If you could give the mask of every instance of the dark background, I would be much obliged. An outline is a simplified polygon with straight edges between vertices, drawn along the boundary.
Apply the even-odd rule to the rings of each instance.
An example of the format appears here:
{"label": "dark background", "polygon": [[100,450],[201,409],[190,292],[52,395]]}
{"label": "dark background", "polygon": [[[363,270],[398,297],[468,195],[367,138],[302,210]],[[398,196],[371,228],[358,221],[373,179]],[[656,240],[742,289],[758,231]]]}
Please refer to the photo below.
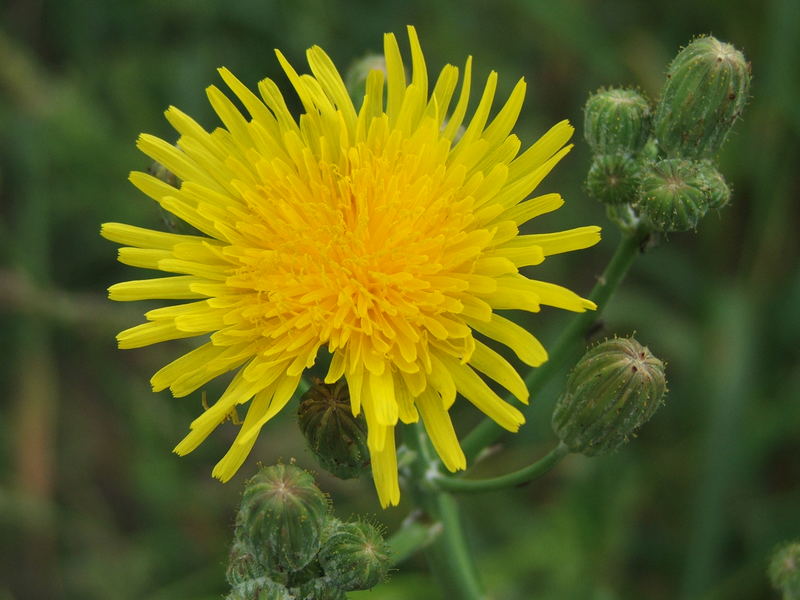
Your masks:
{"label": "dark background", "polygon": [[[236,431],[228,424],[183,460],[169,452],[201,409],[199,394],[176,400],[149,391],[149,375],[188,346],[180,341],[135,351],[116,351],[114,333],[139,322],[144,308],[105,301],[107,285],[143,275],[114,261],[116,249],[97,235],[101,221],[119,221],[159,228],[162,218],[155,205],[126,182],[127,173],[150,165],[133,145],[140,131],[175,139],[161,112],[173,103],[207,126],[217,126],[202,89],[218,80],[215,69],[224,64],[251,86],[267,75],[289,90],[272,51],[278,46],[302,72],[305,47],[320,43],[342,69],[369,51],[381,51],[381,33],[394,30],[405,48],[404,25],[416,24],[432,73],[473,53],[479,78],[496,68],[501,98],[524,75],[529,91],[517,131],[527,145],[556,121],[567,117],[578,127],[577,146],[539,189],[562,192],[569,204],[536,224],[542,231],[601,223],[605,239],[595,248],[550,260],[541,276],[587,294],[619,236],[581,186],[591,158],[581,136],[582,105],[589,93],[601,85],[636,84],[656,99],[668,61],[694,34],[711,33],[743,50],[753,65],[752,103],[720,156],[721,168],[735,189],[731,206],[704,219],[697,234],[678,234],[640,259],[604,316],[605,333],[633,333],[669,364],[670,392],[666,405],[631,444],[616,455],[595,459],[569,457],[553,475],[524,488],[464,499],[465,516],[484,579],[496,599],[774,599],[763,572],[776,543],[800,536],[800,267],[797,260],[800,6],[796,0],[635,2],[631,0],[403,2],[261,1],[142,1],[10,0],[0,6],[0,599],[213,599],[225,593],[224,562],[241,485],[258,463],[297,457],[301,465],[317,468],[302,443],[291,409],[266,428],[248,462],[232,482],[221,486],[209,474]],[[528,423],[503,451],[477,467],[494,475],[533,460],[553,445],[548,418],[562,378],[536,398]],[[320,485],[332,494],[339,516],[367,512],[394,531],[410,506],[380,511],[369,481],[342,482],[320,474]],[[438,597],[421,557],[403,564],[386,585],[351,597],[384,600]],[[570,316],[554,310],[535,315],[530,327],[549,344]],[[456,415],[461,435],[478,419],[472,407],[462,406]]]}

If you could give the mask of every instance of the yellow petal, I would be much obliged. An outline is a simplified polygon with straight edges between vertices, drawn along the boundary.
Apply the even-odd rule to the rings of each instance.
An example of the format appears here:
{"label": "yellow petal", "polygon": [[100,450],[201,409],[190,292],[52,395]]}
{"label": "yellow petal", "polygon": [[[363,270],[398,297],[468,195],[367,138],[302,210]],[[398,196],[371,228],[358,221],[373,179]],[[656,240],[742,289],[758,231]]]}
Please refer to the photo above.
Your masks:
{"label": "yellow petal", "polygon": [[437,452],[445,466],[451,471],[466,469],[466,458],[461,448],[450,418],[437,392],[428,389],[419,396],[415,401],[420,413],[427,432]]}
{"label": "yellow petal", "polygon": [[530,396],[526,385],[515,369],[499,354],[481,342],[476,341],[474,351],[469,361],[469,365],[500,384],[516,396],[520,401],[527,403]]}
{"label": "yellow petal", "polygon": [[394,434],[394,427],[388,426],[377,426],[384,430],[380,435],[386,440],[382,450],[376,450],[370,447],[371,466],[375,485],[381,506],[385,508],[391,505],[398,505],[400,496]]}

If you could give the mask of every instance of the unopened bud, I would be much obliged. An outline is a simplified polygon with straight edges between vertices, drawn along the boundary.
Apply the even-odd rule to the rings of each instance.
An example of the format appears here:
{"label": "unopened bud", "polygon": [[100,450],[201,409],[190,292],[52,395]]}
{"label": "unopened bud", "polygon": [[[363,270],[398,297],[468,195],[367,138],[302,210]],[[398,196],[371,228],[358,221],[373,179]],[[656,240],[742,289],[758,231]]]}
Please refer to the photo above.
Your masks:
{"label": "unopened bud", "polygon": [[326,497],[317,487],[311,474],[293,465],[279,464],[263,468],[248,482],[244,492],[238,519],[239,535],[249,541],[257,559],[262,564],[293,571],[299,571],[312,560],[321,546],[323,531],[328,517],[329,505]]}
{"label": "unopened bud", "polygon": [[705,160],[700,162],[698,166],[700,179],[704,182],[707,203],[709,209],[719,210],[729,203],[731,196],[731,190],[724,177],[710,160]]}
{"label": "unopened bud", "polygon": [[342,379],[333,385],[321,383],[314,384],[301,398],[298,410],[299,426],[308,443],[310,448],[323,468],[341,479],[357,478],[369,465],[369,453],[366,442],[367,428],[363,413],[356,417],[352,413],[346,380]]}
{"label": "unopened bud", "polygon": [[586,140],[595,154],[607,154],[614,153],[635,154],[642,150],[650,134],[651,126],[651,111],[649,103],[642,94],[632,89],[602,89],[588,98],[584,111],[584,134]]}
{"label": "unopened bud", "polygon": [[553,429],[562,442],[573,452],[591,456],[606,454],[621,447],[638,428],[650,419],[662,402],[666,387],[664,364],[634,339],[616,338],[601,343],[588,351],[578,362],[569,376],[565,391],[556,404],[552,419]]}
{"label": "unopened bud", "polygon": [[373,587],[385,578],[389,565],[389,548],[380,531],[374,526],[367,522],[342,523],[329,537],[320,551],[319,559],[327,577],[343,590],[365,590]]}
{"label": "unopened bud", "polygon": [[345,592],[326,577],[322,577],[307,582],[297,587],[291,589],[292,597],[296,600],[346,600]]}
{"label": "unopened bud", "polygon": [[261,578],[267,575],[266,570],[258,561],[253,550],[247,542],[243,540],[236,539],[233,544],[230,551],[226,571],[226,579],[231,586],[235,586],[250,580]]}
{"label": "unopened bud", "polygon": [[793,542],[785,545],[775,552],[771,559],[768,570],[770,579],[774,587],[783,594],[783,600],[800,600],[800,542]]}
{"label": "unopened bud", "polygon": [[587,190],[590,195],[605,204],[622,204],[634,202],[637,197],[639,186],[641,168],[640,163],[627,155],[619,154],[606,154],[595,157],[588,173],[586,183]]}
{"label": "unopened bud", "polygon": [[677,232],[695,229],[699,221],[708,209],[707,183],[701,175],[697,163],[681,159],[667,159],[649,165],[642,173],[640,194],[637,206],[643,219],[655,230],[666,232]]}
{"label": "unopened bud", "polygon": [[719,151],[733,124],[741,114],[747,101],[751,77],[750,67],[741,52],[711,36],[696,39],[680,52],[670,65],[665,86],[655,114],[655,133],[661,149],[669,157],[697,158],[712,157]]}
{"label": "unopened bud", "polygon": [[226,596],[226,600],[294,600],[288,589],[282,585],[272,581],[265,577],[247,581],[233,586],[232,591]]}

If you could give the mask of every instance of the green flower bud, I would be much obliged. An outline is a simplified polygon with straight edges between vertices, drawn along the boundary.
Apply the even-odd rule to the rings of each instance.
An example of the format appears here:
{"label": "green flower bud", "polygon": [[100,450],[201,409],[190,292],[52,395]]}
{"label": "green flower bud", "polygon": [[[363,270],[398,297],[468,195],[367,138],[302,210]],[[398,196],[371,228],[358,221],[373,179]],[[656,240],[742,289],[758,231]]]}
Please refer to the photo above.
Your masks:
{"label": "green flower bud", "polygon": [[299,571],[312,560],[321,546],[322,535],[328,516],[329,505],[326,496],[316,487],[312,475],[293,465],[279,464],[264,468],[247,483],[238,517],[238,537],[248,539],[258,561],[272,569],[281,568],[291,571]]}
{"label": "green flower bud", "polygon": [[648,102],[643,95],[633,89],[602,89],[588,98],[584,111],[584,135],[594,154],[624,153],[633,154],[642,150],[649,136],[651,127],[651,110]]}
{"label": "green flower bud", "polygon": [[559,399],[553,412],[552,423],[555,433],[571,451],[589,456],[602,455],[620,448],[640,426],[649,420],[661,404],[666,388],[664,364],[634,339],[616,338],[601,343],[588,351],[578,362],[569,376],[564,394]]}
{"label": "green flower bud", "polygon": [[320,551],[319,560],[327,577],[345,591],[370,589],[385,578],[389,565],[389,548],[380,531],[370,523],[360,522],[344,523],[330,535]]}
{"label": "green flower bud", "polygon": [[595,157],[588,173],[586,183],[587,192],[592,196],[607,205],[631,203],[636,200],[639,187],[641,168],[639,162],[626,155],[620,154],[606,154]]}
{"label": "green flower bud", "polygon": [[657,231],[674,232],[695,229],[699,221],[708,209],[707,182],[701,175],[697,163],[681,159],[666,159],[650,165],[642,172],[640,195],[637,207],[644,221]]}
{"label": "green flower bud", "polygon": [[231,586],[235,586],[244,582],[263,577],[267,574],[265,569],[258,561],[253,550],[247,542],[243,540],[236,539],[232,545],[226,570],[226,579]]}
{"label": "green flower bud", "polygon": [[800,600],[800,542],[792,542],[781,547],[778,551],[773,554],[769,566],[768,573],[773,586],[783,594],[783,600]]}
{"label": "green flower bud", "polygon": [[751,77],[749,65],[740,51],[729,45],[709,36],[696,39],[678,53],[668,69],[667,81],[656,109],[655,120],[655,133],[661,149],[670,157],[698,158],[713,157],[722,146],[734,122],[741,114],[747,101]]}
{"label": "green flower bud", "polygon": [[272,581],[266,577],[262,577],[257,579],[247,581],[233,586],[231,593],[226,598],[226,600],[294,600],[288,589],[282,585]]}
{"label": "green flower bud", "polygon": [[291,589],[292,594],[295,600],[346,600],[345,592],[326,577],[322,577],[307,582],[299,586]]}
{"label": "green flower bud", "polygon": [[354,418],[351,409],[347,382],[343,379],[332,385],[319,382],[311,387],[301,398],[298,410],[299,426],[311,449],[324,469],[342,479],[358,477],[369,465],[369,453],[366,442],[367,428],[363,413]]}
{"label": "green flower bud", "polygon": [[708,208],[718,210],[727,205],[730,200],[731,195],[731,191],[724,177],[718,170],[712,162],[707,160],[700,162],[698,166],[699,172],[699,176],[704,183]]}

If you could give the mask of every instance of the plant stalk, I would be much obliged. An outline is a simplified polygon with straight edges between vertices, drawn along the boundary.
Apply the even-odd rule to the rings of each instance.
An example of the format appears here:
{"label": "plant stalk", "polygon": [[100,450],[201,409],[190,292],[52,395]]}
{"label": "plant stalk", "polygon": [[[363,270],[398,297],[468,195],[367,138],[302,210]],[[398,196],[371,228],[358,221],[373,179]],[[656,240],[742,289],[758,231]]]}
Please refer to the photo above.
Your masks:
{"label": "plant stalk", "polygon": [[461,519],[459,507],[452,495],[435,487],[429,480],[429,473],[436,463],[425,432],[418,423],[407,428],[406,440],[418,456],[411,466],[413,475],[413,494],[418,505],[429,515],[430,519],[441,524],[441,532],[425,551],[432,572],[437,579],[443,592],[443,596],[451,600],[487,600],[486,595],[479,580],[477,570],[467,542]]}
{"label": "plant stalk", "polygon": [[475,493],[493,491],[526,484],[545,475],[557,465],[570,452],[565,444],[560,443],[541,459],[516,471],[504,475],[486,479],[465,479],[447,476],[443,476],[434,480],[434,485],[442,490],[460,493]]}

